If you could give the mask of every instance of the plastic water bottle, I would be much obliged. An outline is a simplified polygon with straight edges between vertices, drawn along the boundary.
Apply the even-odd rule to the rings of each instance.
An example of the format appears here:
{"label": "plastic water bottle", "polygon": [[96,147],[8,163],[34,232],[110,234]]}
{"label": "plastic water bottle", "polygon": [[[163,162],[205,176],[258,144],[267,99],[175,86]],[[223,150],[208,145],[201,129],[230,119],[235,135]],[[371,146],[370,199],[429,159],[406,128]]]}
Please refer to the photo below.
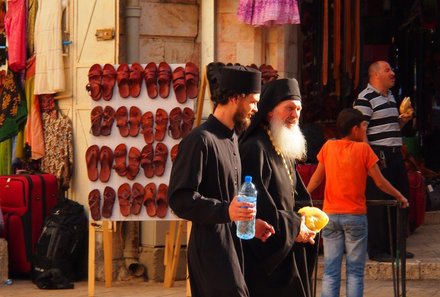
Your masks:
{"label": "plastic water bottle", "polygon": [[[254,184],[252,182],[252,176],[245,176],[245,181],[242,186],[238,196],[238,202],[247,202],[254,203],[254,207],[256,208],[257,196],[257,191]],[[237,227],[237,236],[242,239],[252,239],[255,235],[255,216],[252,220],[246,221],[236,221]]]}

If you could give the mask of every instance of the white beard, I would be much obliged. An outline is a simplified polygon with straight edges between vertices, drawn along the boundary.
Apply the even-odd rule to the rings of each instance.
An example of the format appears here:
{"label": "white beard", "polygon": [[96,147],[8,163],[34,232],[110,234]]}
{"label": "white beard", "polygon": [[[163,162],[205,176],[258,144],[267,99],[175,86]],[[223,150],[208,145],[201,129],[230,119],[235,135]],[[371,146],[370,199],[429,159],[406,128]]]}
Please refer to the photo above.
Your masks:
{"label": "white beard", "polygon": [[291,128],[285,126],[284,122],[278,120],[273,118],[270,124],[270,129],[275,146],[283,153],[284,157],[295,160],[305,160],[307,151],[306,146],[306,142],[305,138],[300,129],[298,124],[294,124]]}

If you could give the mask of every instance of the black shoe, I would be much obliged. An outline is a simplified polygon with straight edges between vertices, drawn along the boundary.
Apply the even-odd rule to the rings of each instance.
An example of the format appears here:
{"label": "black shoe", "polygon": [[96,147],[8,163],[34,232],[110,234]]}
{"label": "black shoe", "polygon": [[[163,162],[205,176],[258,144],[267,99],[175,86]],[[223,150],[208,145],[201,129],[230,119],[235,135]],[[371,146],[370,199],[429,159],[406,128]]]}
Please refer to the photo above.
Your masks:
{"label": "black shoe", "polygon": [[370,260],[380,262],[392,262],[392,258],[390,254],[386,253],[379,253],[377,254],[369,256]]}
{"label": "black shoe", "polygon": [[410,252],[407,251],[406,254],[406,259],[409,259],[414,258],[414,254]]}

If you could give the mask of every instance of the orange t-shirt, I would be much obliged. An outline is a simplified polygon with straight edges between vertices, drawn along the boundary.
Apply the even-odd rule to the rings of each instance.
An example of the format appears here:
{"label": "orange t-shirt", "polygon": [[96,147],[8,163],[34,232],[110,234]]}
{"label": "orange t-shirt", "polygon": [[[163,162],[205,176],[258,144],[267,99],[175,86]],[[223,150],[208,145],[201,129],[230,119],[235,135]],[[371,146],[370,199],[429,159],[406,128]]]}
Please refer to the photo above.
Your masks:
{"label": "orange t-shirt", "polygon": [[358,142],[346,140],[328,140],[317,155],[318,161],[324,165],[326,178],[323,211],[329,214],[366,214],[366,203],[365,192],[368,170],[370,168],[377,163],[378,159],[368,143],[362,142]]}

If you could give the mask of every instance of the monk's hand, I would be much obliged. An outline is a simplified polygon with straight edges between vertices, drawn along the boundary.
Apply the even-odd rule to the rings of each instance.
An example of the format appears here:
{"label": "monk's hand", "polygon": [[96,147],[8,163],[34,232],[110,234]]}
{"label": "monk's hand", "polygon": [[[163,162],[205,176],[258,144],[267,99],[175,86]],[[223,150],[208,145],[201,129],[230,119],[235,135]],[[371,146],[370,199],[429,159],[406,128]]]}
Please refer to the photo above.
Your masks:
{"label": "monk's hand", "polygon": [[314,239],[316,235],[316,232],[312,231],[306,226],[305,221],[305,216],[301,216],[301,222],[300,229],[299,233],[295,239],[295,242],[308,243],[313,244],[315,243]]}
{"label": "monk's hand", "polygon": [[264,242],[273,234],[275,234],[275,230],[272,225],[271,225],[265,221],[264,221],[260,219],[256,219],[255,234],[255,238],[257,238]]}
{"label": "monk's hand", "polygon": [[256,213],[256,207],[255,203],[243,202],[239,202],[238,200],[238,196],[235,196],[231,202],[228,209],[229,215],[231,221],[247,221],[251,220],[255,217]]}

